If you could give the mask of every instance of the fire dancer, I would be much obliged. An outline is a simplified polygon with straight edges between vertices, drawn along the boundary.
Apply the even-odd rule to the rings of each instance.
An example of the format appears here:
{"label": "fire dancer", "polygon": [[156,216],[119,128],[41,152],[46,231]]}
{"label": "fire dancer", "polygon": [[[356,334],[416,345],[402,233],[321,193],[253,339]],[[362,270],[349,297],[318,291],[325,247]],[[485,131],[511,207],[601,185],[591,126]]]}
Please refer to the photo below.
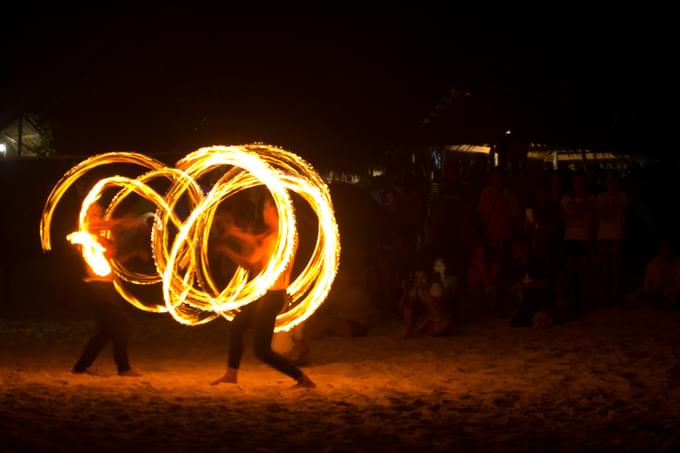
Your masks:
{"label": "fire dancer", "polygon": [[[105,276],[98,275],[86,264],[87,277],[83,280],[87,283],[88,291],[91,295],[91,303],[94,308],[97,332],[87,343],[78,360],[71,371],[75,374],[86,373],[99,354],[110,340],[113,344],[113,355],[119,376],[130,377],[137,377],[142,375],[130,368],[127,349],[130,327],[129,318],[125,311],[126,305],[115,289],[113,283],[112,272]],[[98,203],[93,203],[88,211],[87,222],[89,231],[106,250],[105,254],[108,259],[115,257],[122,261],[129,259],[135,252],[125,257],[118,254],[114,241],[106,238],[103,234],[108,231],[115,232],[121,230],[147,226],[145,216],[139,218],[127,217],[105,221],[102,217],[103,209]]]}
{"label": "fire dancer", "polygon": [[[278,371],[289,376],[298,382],[294,387],[303,388],[312,388],[316,386],[308,376],[282,356],[272,351],[271,345],[276,318],[286,304],[286,290],[289,284],[292,265],[292,259],[287,268],[265,295],[258,300],[244,307],[235,317],[230,324],[229,335],[228,367],[224,375],[210,384],[237,383],[238,371],[243,352],[243,338],[246,330],[252,326],[254,351],[260,360]],[[226,215],[221,217],[225,231],[238,243],[238,251],[228,242],[223,243],[217,248],[237,264],[245,268],[253,275],[259,273],[267,264],[275,249],[278,235],[278,213],[272,198],[266,198],[263,205],[262,216],[264,231],[259,232],[256,228],[250,227],[242,229],[234,225],[233,217]]]}

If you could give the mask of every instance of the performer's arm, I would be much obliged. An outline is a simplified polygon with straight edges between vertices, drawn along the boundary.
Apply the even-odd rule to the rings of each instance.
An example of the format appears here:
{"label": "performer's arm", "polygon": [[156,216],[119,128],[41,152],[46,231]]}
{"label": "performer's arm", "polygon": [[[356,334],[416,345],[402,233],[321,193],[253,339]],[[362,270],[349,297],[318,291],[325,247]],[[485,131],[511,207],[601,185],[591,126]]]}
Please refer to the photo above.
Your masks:
{"label": "performer's arm", "polygon": [[231,236],[248,243],[255,243],[261,240],[272,232],[268,230],[262,233],[256,234],[241,228],[237,227],[234,223],[233,215],[227,211],[223,211],[216,215],[215,221],[219,226],[223,233],[219,236],[224,237]]}
{"label": "performer's arm", "polygon": [[217,246],[217,250],[224,253],[227,257],[240,266],[249,269],[253,268],[257,263],[261,261],[266,251],[264,247],[256,247],[249,253],[239,253],[234,250],[227,244],[221,244]]}
{"label": "performer's arm", "polygon": [[120,218],[114,218],[107,220],[99,219],[91,220],[87,222],[88,229],[93,233],[97,233],[108,230],[112,231],[122,229],[129,229],[135,227],[146,226],[146,221],[135,217],[122,217]]}
{"label": "performer's arm", "polygon": [[110,229],[127,229],[138,228],[146,226],[146,218],[141,216],[140,217],[127,216],[113,219],[108,220]]}
{"label": "performer's arm", "polygon": [[228,225],[226,229],[227,234],[247,243],[254,244],[262,241],[266,237],[271,234],[271,231],[266,231],[262,233],[258,234],[254,234],[244,230],[232,225]]}

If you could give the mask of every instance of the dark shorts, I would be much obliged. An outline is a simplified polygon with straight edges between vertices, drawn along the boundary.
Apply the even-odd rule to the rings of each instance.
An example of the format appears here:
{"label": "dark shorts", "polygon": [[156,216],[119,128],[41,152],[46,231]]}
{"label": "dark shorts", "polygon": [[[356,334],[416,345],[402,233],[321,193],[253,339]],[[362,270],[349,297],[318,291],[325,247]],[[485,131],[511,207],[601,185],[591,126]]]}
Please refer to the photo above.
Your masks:
{"label": "dark shorts", "polygon": [[575,240],[565,240],[565,250],[566,256],[577,257],[583,257],[590,256],[592,251],[591,248],[591,241]]}

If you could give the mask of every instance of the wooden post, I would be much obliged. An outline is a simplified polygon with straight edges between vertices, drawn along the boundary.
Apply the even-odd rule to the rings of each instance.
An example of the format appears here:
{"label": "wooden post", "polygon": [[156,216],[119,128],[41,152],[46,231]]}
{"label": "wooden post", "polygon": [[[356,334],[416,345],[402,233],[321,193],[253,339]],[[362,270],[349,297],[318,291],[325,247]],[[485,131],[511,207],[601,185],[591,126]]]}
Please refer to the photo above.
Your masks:
{"label": "wooden post", "polygon": [[588,172],[588,168],[586,154],[586,150],[582,148],[581,151],[582,158],[583,164],[584,173],[587,174]]}
{"label": "wooden post", "polygon": [[17,146],[17,157],[21,157],[22,151],[23,126],[23,115],[20,115],[18,121],[18,125]]}

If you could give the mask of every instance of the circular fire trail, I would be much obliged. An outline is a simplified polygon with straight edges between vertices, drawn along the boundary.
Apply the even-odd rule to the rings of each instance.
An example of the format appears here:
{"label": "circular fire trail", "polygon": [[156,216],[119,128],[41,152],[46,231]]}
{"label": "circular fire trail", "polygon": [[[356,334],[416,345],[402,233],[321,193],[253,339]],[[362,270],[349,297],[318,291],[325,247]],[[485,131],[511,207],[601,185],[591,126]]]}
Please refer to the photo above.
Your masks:
{"label": "circular fire trail", "polygon": [[[336,275],[340,250],[339,234],[328,187],[310,164],[295,154],[280,148],[262,144],[237,146],[215,146],[202,148],[187,155],[171,168],[148,156],[130,152],[115,152],[94,156],[73,167],[54,186],[44,207],[40,227],[43,251],[51,250],[50,226],[53,215],[64,194],[78,179],[95,168],[109,164],[134,164],[148,170],[137,178],[114,176],[101,179],[94,185],[81,204],[77,231],[67,236],[69,241],[80,246],[83,258],[94,273],[100,276],[110,276],[119,294],[131,304],[143,310],[162,313],[167,312],[177,321],[186,325],[196,325],[208,322],[219,316],[231,320],[240,309],[263,295],[292,262],[296,250],[297,232],[295,213],[289,193],[294,192],[307,202],[318,218],[317,240],[311,256],[301,272],[287,288],[290,302],[277,319],[275,331],[286,331],[301,323],[314,313],[326,298]],[[224,286],[216,282],[210,268],[208,256],[208,241],[217,210],[221,203],[239,192],[262,185],[270,192],[278,212],[278,235],[273,253],[266,266],[256,275],[252,275],[240,266]],[[117,191],[104,211],[103,220],[109,222],[116,210],[128,196],[135,194],[151,202],[156,208],[150,241],[156,273],[146,274],[131,271],[115,259],[106,256],[106,249],[88,225],[87,213],[92,205],[100,199],[105,190]],[[142,302],[124,287],[124,282],[135,285],[162,284],[164,303],[151,305]],[[205,194],[198,182],[200,177],[220,167],[227,170]],[[161,195],[149,186],[149,181],[162,178],[169,180],[172,186]],[[182,202],[190,207],[188,216],[180,219],[176,208]]]}

